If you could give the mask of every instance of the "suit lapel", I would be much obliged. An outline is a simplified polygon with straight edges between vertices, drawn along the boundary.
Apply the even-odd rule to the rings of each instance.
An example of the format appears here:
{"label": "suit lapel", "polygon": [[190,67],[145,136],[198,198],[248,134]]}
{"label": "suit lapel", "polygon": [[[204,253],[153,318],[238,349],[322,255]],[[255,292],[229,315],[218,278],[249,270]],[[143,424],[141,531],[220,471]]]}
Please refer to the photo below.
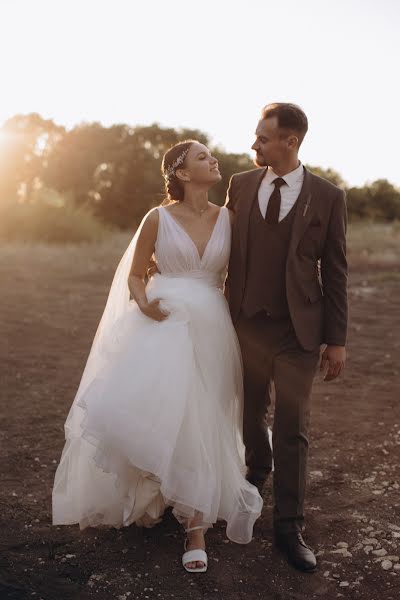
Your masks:
{"label": "suit lapel", "polygon": [[295,214],[292,229],[291,242],[290,240],[289,252],[295,251],[300,240],[308,226],[312,218],[315,208],[312,201],[312,174],[304,167],[304,178],[302,187],[295,208]]}
{"label": "suit lapel", "polygon": [[267,168],[255,171],[254,174],[252,173],[246,186],[244,196],[240,210],[240,218],[238,219],[240,240],[241,253],[243,258],[244,264],[246,264],[247,256],[247,247],[249,226],[250,214],[254,203],[258,198],[258,191],[262,181],[267,172]]}

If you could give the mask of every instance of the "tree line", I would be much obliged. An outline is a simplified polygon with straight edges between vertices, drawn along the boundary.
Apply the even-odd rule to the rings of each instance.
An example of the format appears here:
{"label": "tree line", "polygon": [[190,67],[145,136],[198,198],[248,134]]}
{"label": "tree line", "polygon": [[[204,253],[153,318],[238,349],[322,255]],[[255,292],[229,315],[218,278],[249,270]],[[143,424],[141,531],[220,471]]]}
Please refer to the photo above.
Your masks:
{"label": "tree line", "polygon": [[[208,136],[200,130],[164,128],[157,124],[132,127],[126,124],[117,124],[106,127],[97,122],[80,124],[70,130],[42,117],[36,113],[25,115],[17,115],[7,120],[0,130],[0,203],[42,203],[89,207],[94,214],[106,223],[122,228],[133,228],[150,208],[162,202],[165,196],[160,167],[163,154],[173,144],[184,139],[193,138],[209,146],[219,161],[222,181],[210,191],[210,200],[221,205],[224,201],[229,179],[233,173],[250,169],[255,167],[249,154],[232,154],[211,145]],[[346,189],[350,220],[368,219],[378,221],[392,221],[400,218],[400,190],[383,178],[361,187],[348,187],[339,174],[332,169],[308,166],[311,171]]]}

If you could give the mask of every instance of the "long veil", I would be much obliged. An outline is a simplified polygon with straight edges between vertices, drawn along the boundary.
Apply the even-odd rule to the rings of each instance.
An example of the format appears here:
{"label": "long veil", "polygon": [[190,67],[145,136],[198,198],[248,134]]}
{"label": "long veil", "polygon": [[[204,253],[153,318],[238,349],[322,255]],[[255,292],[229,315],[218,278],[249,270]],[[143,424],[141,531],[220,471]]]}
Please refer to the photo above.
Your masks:
{"label": "long veil", "polygon": [[[79,387],[65,423],[65,440],[81,436],[81,426],[84,416],[84,410],[79,403],[85,391],[105,365],[105,358],[109,353],[116,341],[114,332],[116,324],[125,314],[131,301],[128,285],[128,278],[138,238],[147,215],[144,216],[134,236],[121,259],[116,270],[104,310],[93,341]],[[67,451],[67,446],[63,453]]]}

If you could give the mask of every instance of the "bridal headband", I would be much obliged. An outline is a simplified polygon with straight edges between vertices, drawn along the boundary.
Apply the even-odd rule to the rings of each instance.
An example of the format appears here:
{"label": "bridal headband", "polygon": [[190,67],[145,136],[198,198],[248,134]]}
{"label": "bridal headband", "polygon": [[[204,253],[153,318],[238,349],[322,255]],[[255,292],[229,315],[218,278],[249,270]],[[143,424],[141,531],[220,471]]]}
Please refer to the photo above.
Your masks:
{"label": "bridal headband", "polygon": [[168,167],[164,173],[164,178],[168,179],[173,175],[174,175],[176,170],[184,161],[190,149],[190,147],[189,147],[181,153],[175,161]]}

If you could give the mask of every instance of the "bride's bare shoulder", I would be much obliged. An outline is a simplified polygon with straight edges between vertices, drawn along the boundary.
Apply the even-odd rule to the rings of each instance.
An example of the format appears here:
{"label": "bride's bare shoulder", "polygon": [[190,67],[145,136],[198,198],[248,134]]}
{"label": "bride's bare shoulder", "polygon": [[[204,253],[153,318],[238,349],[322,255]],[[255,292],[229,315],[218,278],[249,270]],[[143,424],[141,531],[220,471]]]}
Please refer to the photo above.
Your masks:
{"label": "bride's bare shoulder", "polygon": [[157,207],[150,210],[143,218],[140,227],[141,232],[142,236],[153,236],[157,234],[158,227],[159,221],[159,212]]}

